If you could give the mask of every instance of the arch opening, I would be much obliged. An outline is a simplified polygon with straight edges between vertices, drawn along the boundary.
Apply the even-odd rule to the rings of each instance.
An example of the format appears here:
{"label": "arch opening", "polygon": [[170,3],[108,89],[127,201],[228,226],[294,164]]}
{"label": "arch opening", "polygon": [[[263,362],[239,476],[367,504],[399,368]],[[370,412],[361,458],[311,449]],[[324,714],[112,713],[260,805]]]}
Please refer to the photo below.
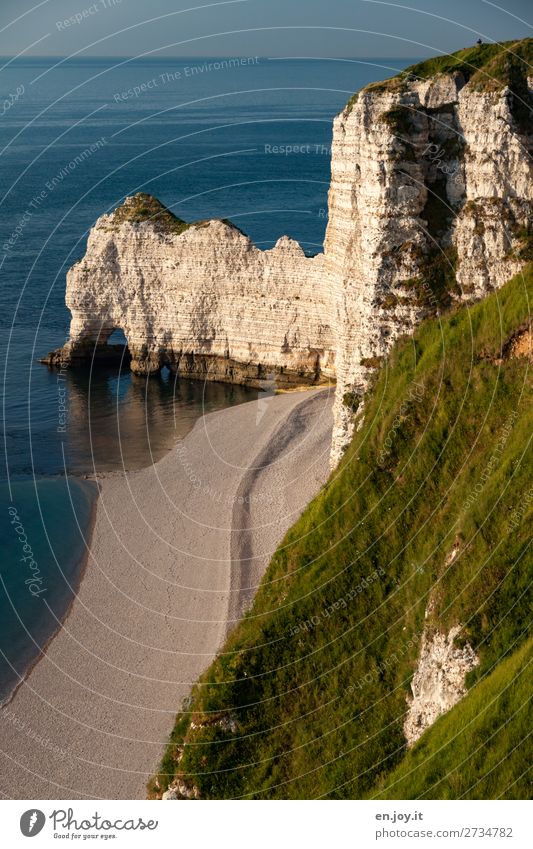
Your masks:
{"label": "arch opening", "polygon": [[100,338],[94,350],[95,359],[99,364],[106,365],[116,365],[129,368],[132,357],[126,336],[123,329],[119,327],[112,327],[108,333],[100,333]]}

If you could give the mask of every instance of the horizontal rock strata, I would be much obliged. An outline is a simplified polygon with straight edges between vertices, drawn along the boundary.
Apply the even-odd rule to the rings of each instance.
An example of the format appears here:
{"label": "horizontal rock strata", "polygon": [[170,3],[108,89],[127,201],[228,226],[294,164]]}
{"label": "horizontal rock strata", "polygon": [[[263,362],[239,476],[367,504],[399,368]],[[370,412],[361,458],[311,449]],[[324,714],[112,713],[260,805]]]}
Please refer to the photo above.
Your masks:
{"label": "horizontal rock strata", "polygon": [[353,408],[359,406],[372,373],[399,336],[410,334],[423,317],[456,301],[477,299],[502,284],[522,267],[530,252],[532,186],[531,175],[531,90],[520,55],[529,56],[531,40],[494,48],[498,66],[487,65],[487,71],[458,62],[456,70],[424,77],[424,68],[362,89],[334,121],[329,215],[324,254],[310,258],[296,242],[282,236],[272,250],[261,251],[231,223],[215,220],[186,225],[148,195],[136,195],[110,215],[102,215],[91,232],[85,257],[68,272],[67,304],[73,314],[68,345],[44,360],[50,364],[75,364],[115,356],[105,344],[116,327],[125,331],[133,372],[144,375],[156,372],[164,365],[187,377],[273,386],[337,379],[332,465],[338,462],[353,432]]}
{"label": "horizontal rock strata", "polygon": [[475,75],[468,83],[460,71],[423,80],[402,76],[383,84],[372,84],[358,94],[334,122],[329,218],[325,244],[325,263],[336,306],[337,356],[337,391],[332,457],[337,463],[353,431],[352,398],[364,393],[372,370],[399,336],[409,334],[423,317],[447,306],[451,300],[476,300],[499,286],[520,270],[526,260],[524,234],[530,230],[533,193],[531,162],[531,130],[519,118],[510,88],[481,85]]}
{"label": "horizontal rock strata", "polygon": [[[334,375],[334,341],[331,323],[331,296],[323,274],[323,255],[308,259],[297,243],[283,236],[272,250],[260,251],[240,230],[225,221],[213,220],[178,228],[172,224],[181,223],[151,197],[140,195],[129,198],[114,214],[102,216],[91,231],[85,257],[68,272],[66,302],[72,314],[69,343],[48,357],[48,363],[78,364],[94,357],[105,360],[110,354],[107,340],[117,328],[124,332],[131,357],[131,370],[137,374],[155,373],[165,366],[185,377],[260,385],[274,380],[276,386],[318,382]],[[138,213],[146,203],[151,214],[144,220]],[[157,213],[170,216],[162,220]]]}

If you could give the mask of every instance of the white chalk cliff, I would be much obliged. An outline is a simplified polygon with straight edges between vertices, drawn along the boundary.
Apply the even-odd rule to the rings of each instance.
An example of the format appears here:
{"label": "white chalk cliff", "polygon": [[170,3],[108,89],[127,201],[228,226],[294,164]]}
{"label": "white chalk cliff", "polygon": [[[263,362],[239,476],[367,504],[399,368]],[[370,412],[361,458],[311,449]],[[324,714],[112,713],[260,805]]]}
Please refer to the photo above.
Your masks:
{"label": "white chalk cliff", "polygon": [[422,317],[445,306],[448,299],[476,299],[501,285],[524,265],[520,257],[523,234],[531,220],[531,137],[513,116],[510,89],[478,90],[475,78],[468,84],[459,71],[423,81],[403,78],[364,89],[334,121],[329,216],[325,245],[325,266],[335,298],[336,358],[337,387],[332,457],[336,463],[352,433],[352,414],[345,395],[364,392],[372,371],[397,337],[411,332]]}
{"label": "white chalk cliff", "polygon": [[260,251],[241,231],[228,222],[213,220],[186,226],[150,196],[141,194],[128,199],[114,214],[101,216],[90,232],[85,257],[68,272],[66,302],[72,314],[70,338],[61,356],[74,362],[93,356],[106,357],[106,341],[116,328],[124,331],[132,358],[131,367],[136,374],[157,373],[164,364],[184,376],[262,385],[276,374],[281,384],[334,376],[334,342],[330,320],[332,299],[322,272],[323,256],[307,259],[299,244],[283,236],[272,250]]}
{"label": "white chalk cliff", "polygon": [[[126,335],[132,372],[142,375],[156,374],[164,366],[186,377],[237,382],[266,388],[337,380],[331,462],[336,466],[354,430],[354,410],[360,408],[372,374],[398,337],[411,334],[423,318],[454,304],[476,300],[507,282],[531,257],[532,158],[531,86],[526,71],[533,64],[531,39],[503,45],[483,45],[441,62],[422,63],[386,82],[371,84],[354,96],[334,122],[328,221],[323,254],[308,258],[297,243],[283,235],[272,250],[260,251],[240,230],[228,222],[215,220],[185,224],[148,194],[134,195],[114,212],[98,219],[89,236],[86,255],[68,272],[66,302],[72,314],[69,342],[43,360],[51,365],[74,365],[115,356],[107,341],[117,327]],[[458,645],[459,625],[444,633],[434,623],[425,630],[404,728],[409,744],[465,694],[465,675],[478,661],[469,645]],[[179,783],[169,788],[167,799],[194,794],[195,790]]]}
{"label": "white chalk cliff", "polygon": [[46,359],[48,363],[75,362],[108,355],[105,343],[115,327],[125,331],[134,373],[155,373],[164,365],[186,376],[261,385],[274,377],[280,386],[337,378],[332,463],[337,463],[353,431],[353,401],[363,394],[373,371],[399,335],[409,334],[423,317],[456,300],[476,299],[500,285],[521,268],[525,260],[524,239],[531,221],[531,122],[527,123],[530,92],[523,61],[514,61],[515,45],[501,49],[508,79],[490,65],[471,74],[463,69],[427,77],[407,72],[384,83],[372,84],[357,94],[334,122],[328,224],[323,255],[307,258],[298,244],[283,235],[272,250],[261,251],[231,223],[213,220],[186,226],[148,195],[136,195],[112,214],[100,217],[90,234],[85,257],[68,272],[66,301],[72,315],[69,343]]}

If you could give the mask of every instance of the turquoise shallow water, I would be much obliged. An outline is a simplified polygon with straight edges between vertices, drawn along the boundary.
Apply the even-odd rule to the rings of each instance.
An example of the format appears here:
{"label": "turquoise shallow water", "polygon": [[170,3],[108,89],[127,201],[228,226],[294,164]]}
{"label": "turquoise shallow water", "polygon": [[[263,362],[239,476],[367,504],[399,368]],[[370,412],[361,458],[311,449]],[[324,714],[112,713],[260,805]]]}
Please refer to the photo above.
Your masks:
{"label": "turquoise shallow water", "polygon": [[[201,414],[253,399],[258,393],[235,386],[173,379],[167,372],[159,379],[144,380],[136,378],[128,371],[101,369],[91,374],[84,370],[70,372],[59,383],[57,374],[43,370],[55,403],[46,408],[46,414],[33,421],[27,438],[23,429],[6,434],[7,453],[19,440],[28,448],[30,461],[35,457],[41,471],[61,472],[53,477],[20,477],[20,473],[31,469],[17,469],[18,476],[0,482],[0,549],[2,553],[0,572],[0,702],[6,700],[59,626],[77,590],[90,541],[90,527],[98,490],[95,484],[81,477],[82,473],[144,467],[157,460],[181,437],[187,433]],[[59,423],[59,412],[66,416],[66,426]]]}
{"label": "turquoise shallow water", "polygon": [[[219,64],[213,59],[79,60],[19,59],[2,69],[1,101],[13,94],[0,122],[0,351],[3,367],[1,512],[0,661],[0,697],[4,699],[56,629],[79,582],[95,489],[78,475],[91,471],[145,466],[157,459],[205,412],[255,397],[240,387],[173,381],[168,374],[149,383],[113,369],[69,374],[63,386],[36,358],[65,343],[70,319],[65,302],[65,271],[84,254],[87,232],[97,217],[139,190],[153,193],[183,219],[230,218],[261,247],[270,248],[283,233],[297,239],[310,255],[321,250],[326,226],[332,120],[355,90],[411,64],[405,60],[307,60],[258,58],[244,65]],[[47,591],[31,595],[23,544],[29,545]],[[8,508],[15,509],[26,542],[22,544]],[[12,501],[6,481],[12,480]],[[82,153],[79,165],[69,166]]]}
{"label": "turquoise shallow water", "polygon": [[0,572],[0,587],[2,598],[0,625],[0,702],[5,700],[54,632],[67,611],[79,584],[82,564],[86,555],[91,516],[97,492],[96,485],[70,478],[12,481],[10,492],[6,482],[0,484],[2,520],[0,524],[0,542],[2,553]]}

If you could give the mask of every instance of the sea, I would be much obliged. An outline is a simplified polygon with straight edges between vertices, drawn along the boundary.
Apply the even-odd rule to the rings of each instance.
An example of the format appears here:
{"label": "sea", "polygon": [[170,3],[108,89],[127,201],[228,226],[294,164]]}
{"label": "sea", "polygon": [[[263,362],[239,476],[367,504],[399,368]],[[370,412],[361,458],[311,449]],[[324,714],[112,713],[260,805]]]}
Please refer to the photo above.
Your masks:
{"label": "sea", "polygon": [[242,387],[175,379],[168,372],[144,382],[117,367],[70,371],[62,378],[38,362],[39,357],[67,341],[70,315],[64,303],[66,270],[84,254],[88,232],[98,216],[115,208],[127,196],[143,190],[156,196],[179,217],[189,221],[216,217],[232,219],[260,248],[270,248],[283,233],[297,239],[309,256],[322,250],[326,224],[333,119],[353,92],[370,82],[392,75],[418,59],[320,59],[245,57],[145,58],[5,58],[0,60],[0,308],[2,380],[2,468],[0,472],[0,702],[7,702],[60,626],[76,594],[85,566],[97,493],[93,473],[144,467],[158,460],[206,412],[251,400],[257,394]]}

